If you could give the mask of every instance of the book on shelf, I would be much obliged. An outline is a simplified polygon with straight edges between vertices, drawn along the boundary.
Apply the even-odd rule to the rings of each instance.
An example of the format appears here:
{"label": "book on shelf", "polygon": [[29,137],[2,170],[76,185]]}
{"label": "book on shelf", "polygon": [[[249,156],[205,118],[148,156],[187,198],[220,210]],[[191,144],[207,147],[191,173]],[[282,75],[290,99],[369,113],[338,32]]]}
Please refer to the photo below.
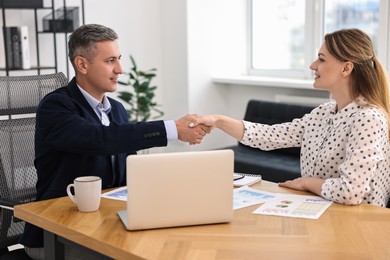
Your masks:
{"label": "book on shelf", "polygon": [[9,69],[31,69],[30,58],[29,39],[28,30],[28,26],[12,26],[10,27],[4,27],[4,35],[6,39],[6,53],[8,62],[7,67]]}

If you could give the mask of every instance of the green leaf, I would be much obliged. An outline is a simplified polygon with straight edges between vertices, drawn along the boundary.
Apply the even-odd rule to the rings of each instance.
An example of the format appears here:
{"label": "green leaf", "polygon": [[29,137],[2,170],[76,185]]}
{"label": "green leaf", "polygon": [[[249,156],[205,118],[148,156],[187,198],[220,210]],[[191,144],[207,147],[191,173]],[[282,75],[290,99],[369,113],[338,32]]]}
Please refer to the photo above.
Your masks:
{"label": "green leaf", "polygon": [[130,56],[131,62],[133,67],[132,70],[136,71],[137,69],[137,65],[135,61],[135,60],[131,54]]}
{"label": "green leaf", "polygon": [[131,67],[130,71],[122,73],[128,78],[127,81],[121,80],[117,83],[121,85],[128,86],[126,90],[116,92],[119,99],[122,99],[123,103],[127,104],[126,109],[130,121],[137,122],[142,121],[146,121],[152,116],[152,112],[157,113],[153,118],[158,118],[164,115],[164,112],[156,108],[160,105],[153,101],[157,87],[158,86],[153,85],[152,87],[151,83],[154,77],[156,77],[156,69],[154,68],[147,70],[138,70],[137,64],[133,56],[129,55],[131,63]]}

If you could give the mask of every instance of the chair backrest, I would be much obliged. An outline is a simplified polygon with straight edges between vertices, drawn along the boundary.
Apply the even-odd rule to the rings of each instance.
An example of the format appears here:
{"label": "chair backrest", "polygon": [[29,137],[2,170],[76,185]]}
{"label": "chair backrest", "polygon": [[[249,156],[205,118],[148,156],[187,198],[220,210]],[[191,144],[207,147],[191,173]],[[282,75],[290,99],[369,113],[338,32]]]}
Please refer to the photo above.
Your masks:
{"label": "chair backrest", "polygon": [[46,94],[61,86],[65,86],[68,81],[66,77],[63,73],[56,73],[54,74],[26,76],[10,76],[0,77],[0,115],[7,115],[24,114],[35,113],[39,102]]}
{"label": "chair backrest", "polygon": [[[48,93],[67,84],[68,80],[63,73],[54,73],[56,74],[25,76],[12,76],[0,77],[0,198],[22,203],[30,202],[35,200],[36,192],[35,187],[37,179],[36,171],[34,165],[34,157],[35,113],[41,99]],[[24,227],[24,222],[18,220],[13,217],[13,211],[8,209],[0,208],[0,249],[17,243]]]}

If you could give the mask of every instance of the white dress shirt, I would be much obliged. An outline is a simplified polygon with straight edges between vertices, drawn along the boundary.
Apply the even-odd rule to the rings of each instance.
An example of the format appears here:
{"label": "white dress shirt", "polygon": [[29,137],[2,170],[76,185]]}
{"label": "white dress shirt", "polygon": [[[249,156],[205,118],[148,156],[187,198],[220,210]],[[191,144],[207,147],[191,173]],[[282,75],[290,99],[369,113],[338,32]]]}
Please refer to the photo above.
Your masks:
{"label": "white dress shirt", "polygon": [[[110,121],[109,120],[108,114],[111,110],[111,105],[107,97],[105,96],[103,97],[103,101],[101,102],[97,100],[93,97],[87,92],[79,86],[78,87],[83,95],[86,99],[102,122],[102,124],[108,126]],[[178,139],[178,134],[176,125],[174,121],[172,120],[166,120],[165,119],[164,124],[167,134],[167,140],[170,141],[177,141]]]}

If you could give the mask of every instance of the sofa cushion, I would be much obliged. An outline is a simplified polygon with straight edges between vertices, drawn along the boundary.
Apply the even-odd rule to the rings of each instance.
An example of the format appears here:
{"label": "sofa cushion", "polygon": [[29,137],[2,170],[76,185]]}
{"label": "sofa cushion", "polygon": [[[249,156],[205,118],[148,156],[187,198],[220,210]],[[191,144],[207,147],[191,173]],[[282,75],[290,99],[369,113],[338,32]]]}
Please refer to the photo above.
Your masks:
{"label": "sofa cushion", "polygon": [[[315,108],[312,106],[302,105],[281,103],[266,101],[254,100],[250,100],[247,105],[246,112],[244,118],[245,121],[255,122],[259,123],[272,125],[291,121],[296,118],[300,118],[304,115],[311,112]],[[300,148],[286,148],[282,149],[274,150],[276,152],[298,156],[300,156]],[[239,145],[244,146],[240,142]]]}
{"label": "sofa cushion", "polygon": [[299,157],[293,155],[272,151],[264,151],[257,149],[241,145],[237,146],[226,147],[226,149],[232,149],[235,155],[234,164],[234,171],[240,173],[260,174],[264,180],[275,182],[281,182],[294,179],[300,176],[300,164]]}
{"label": "sofa cushion", "polygon": [[[275,182],[281,182],[294,179],[300,177],[300,147],[277,149],[269,151],[264,151],[238,143],[237,145],[223,148],[224,149],[232,149],[235,155],[234,164],[234,171],[238,172],[262,175],[262,179]],[[247,105],[244,120],[254,122],[272,125],[280,123],[289,122],[296,118],[300,118],[304,115],[311,112],[314,107],[312,106],[289,104],[257,100],[250,100]]]}

